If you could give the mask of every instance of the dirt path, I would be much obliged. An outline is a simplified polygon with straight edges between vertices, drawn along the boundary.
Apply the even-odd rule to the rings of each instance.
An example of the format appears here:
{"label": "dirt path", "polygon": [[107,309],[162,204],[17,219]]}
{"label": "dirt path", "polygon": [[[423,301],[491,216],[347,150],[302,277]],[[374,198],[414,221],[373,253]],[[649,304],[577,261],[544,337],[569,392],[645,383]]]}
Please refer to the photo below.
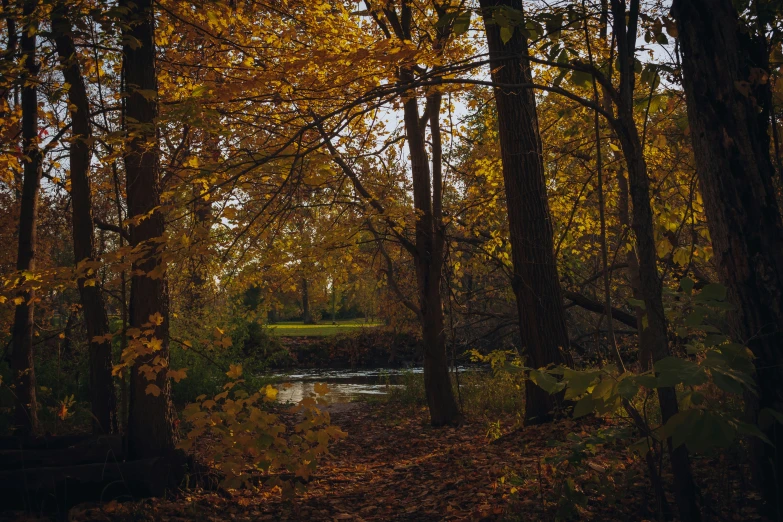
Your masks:
{"label": "dirt path", "polygon": [[[541,427],[529,427],[506,435],[491,443],[487,436],[487,424],[478,421],[458,428],[433,429],[428,426],[425,410],[408,411],[392,405],[333,407],[333,419],[349,436],[335,445],[309,484],[306,492],[291,503],[272,492],[189,492],[176,499],[150,499],[132,503],[77,507],[72,510],[68,520],[121,521],[158,521],[353,520],[357,521],[414,520],[553,520],[568,516],[576,520],[625,521],[654,519],[649,484],[639,464],[623,447],[613,444],[594,446],[598,424],[595,420],[580,424],[568,420]],[[563,458],[575,455],[578,449],[582,458],[568,463]]]}

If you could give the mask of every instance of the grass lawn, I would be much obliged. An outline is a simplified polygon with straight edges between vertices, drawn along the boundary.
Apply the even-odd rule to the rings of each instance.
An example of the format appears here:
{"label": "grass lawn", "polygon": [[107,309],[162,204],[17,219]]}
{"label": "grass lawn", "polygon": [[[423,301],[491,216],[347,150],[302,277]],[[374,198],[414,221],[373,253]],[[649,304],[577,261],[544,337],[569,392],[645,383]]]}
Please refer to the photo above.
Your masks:
{"label": "grass lawn", "polygon": [[301,322],[282,322],[272,325],[265,326],[272,335],[282,337],[321,337],[345,333],[354,332],[362,328],[371,328],[384,325],[378,322],[372,323],[365,323],[363,319],[346,320],[338,321],[336,325],[332,324],[330,320],[322,320],[321,324],[306,325]]}

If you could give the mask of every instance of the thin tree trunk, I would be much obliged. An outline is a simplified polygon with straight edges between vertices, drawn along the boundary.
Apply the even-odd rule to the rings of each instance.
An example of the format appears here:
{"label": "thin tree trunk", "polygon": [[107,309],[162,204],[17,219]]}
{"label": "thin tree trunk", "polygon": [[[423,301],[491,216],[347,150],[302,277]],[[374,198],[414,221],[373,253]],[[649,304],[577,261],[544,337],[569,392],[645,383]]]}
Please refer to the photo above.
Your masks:
{"label": "thin tree trunk", "polygon": [[[738,307],[732,318],[738,334],[754,354],[759,390],[758,397],[746,394],[746,407],[749,421],[756,423],[762,410],[768,408],[778,412],[783,411],[783,259],[783,226],[773,183],[774,169],[770,155],[768,88],[768,52],[763,35],[749,35],[739,21],[731,0],[674,0],[672,9],[677,22],[682,53],[683,78],[696,165],[714,251],[722,280],[728,288],[730,298]],[[783,428],[770,420],[760,426],[775,446],[769,446],[757,439],[751,440],[756,478],[763,491],[772,517],[783,521]]]}
{"label": "thin tree trunk", "polygon": [[[442,221],[442,194],[440,126],[439,122],[440,96],[436,91],[431,92],[427,101],[427,120],[420,119],[416,91],[405,93],[403,101],[404,122],[411,161],[415,217],[415,241],[405,247],[412,255],[416,269],[419,307],[410,302],[406,305],[417,313],[421,323],[424,348],[424,371],[425,389],[433,427],[459,423],[461,418],[448,373],[440,279],[442,271],[445,234]],[[390,1],[381,10],[387,21],[378,16],[374,17],[379,27],[388,39],[394,37],[401,41],[412,41],[412,29],[413,10],[409,0],[401,0],[398,14]],[[432,156],[434,175],[430,179],[430,170],[424,131],[428,120],[432,130]],[[413,69],[403,65],[399,69],[398,78],[401,84],[411,83],[414,79]],[[438,54],[445,35],[445,28],[440,28],[432,49]],[[365,198],[370,195],[359,186],[359,190]],[[342,163],[341,167],[348,173],[349,168]],[[368,9],[372,10],[370,2],[366,2]],[[391,269],[388,277],[393,282]],[[381,206],[377,203],[373,203],[376,209]],[[334,155],[334,148],[327,144]],[[357,182],[353,175],[354,187]]]}
{"label": "thin tree trunk", "polygon": [[[157,208],[160,204],[160,175],[155,120],[157,116],[157,89],[154,38],[153,0],[125,1],[119,3],[128,11],[128,25],[123,27],[123,41],[128,42],[123,46],[125,78],[129,96],[126,107],[125,124],[130,137],[125,158],[127,206],[129,217],[150,216],[130,226],[130,242],[136,251],[144,254],[134,263],[131,284],[129,323],[130,328],[146,329],[153,315],[160,314],[161,324],[153,326],[154,337],[161,343],[138,356],[131,371],[128,431],[128,449],[131,459],[153,457],[167,452],[175,446],[175,434],[173,424],[174,415],[170,399],[170,383],[164,368],[150,381],[140,369],[145,365],[154,365],[153,359],[159,356],[166,365],[169,357],[169,326],[168,297],[165,274],[165,262],[162,258],[164,226],[164,215]],[[150,384],[156,385],[157,390],[148,388]]]}
{"label": "thin tree trunk", "polygon": [[[19,40],[17,30],[16,21],[9,0],[2,0],[2,4],[7,29],[6,48],[2,54],[2,60],[7,61],[15,61]],[[8,103],[8,95],[10,91],[10,85],[0,87],[0,119],[4,120],[10,111],[10,107]],[[11,140],[15,135],[15,129],[4,122],[0,136],[3,141]]]}
{"label": "thin tree trunk", "polygon": [[[518,307],[522,344],[528,358],[528,365],[535,368],[567,362],[569,343],[554,251],[553,230],[548,202],[534,92],[529,89],[511,91],[495,87],[500,143],[514,272],[512,284]],[[489,23],[493,6],[505,6],[522,11],[522,0],[481,0],[490,55],[493,82],[501,84],[523,84],[532,82],[528,56],[528,42],[521,30],[516,30],[507,42],[503,43],[498,25]],[[543,423],[551,419],[556,406],[557,396],[549,394],[531,381],[527,381],[525,423]]]}
{"label": "thin tree trunk", "polygon": [[72,229],[74,254],[78,275],[77,283],[81,300],[89,346],[90,391],[93,420],[93,432],[98,433],[108,433],[116,431],[116,397],[112,375],[112,359],[111,342],[103,340],[95,341],[95,337],[102,337],[109,333],[108,319],[100,289],[94,284],[89,286],[84,283],[87,275],[95,276],[94,255],[95,254],[89,172],[91,154],[89,142],[91,135],[91,125],[89,115],[89,103],[72,36],[72,28],[67,16],[67,7],[59,2],[52,8],[51,21],[56,47],[63,70],[64,78],[69,87],[68,98],[72,123],[72,137],[70,152],[70,164],[72,209]]}
{"label": "thin tree trunk", "polygon": [[[633,306],[636,319],[639,339],[639,363],[642,370],[646,371],[651,368],[652,358],[650,351],[650,343],[647,339],[649,331],[644,325],[644,309],[640,306]],[[629,196],[628,181],[623,170],[618,168],[616,177],[618,184],[618,219],[622,231],[631,228],[631,223],[629,207]],[[641,282],[639,274],[639,265],[636,250],[626,252],[627,275],[633,298],[642,302]],[[617,246],[622,249],[622,244]]]}
{"label": "thin tree trunk", "polygon": [[303,324],[312,324],[313,322],[310,310],[308,281],[306,277],[302,277],[302,306],[303,314],[302,312],[303,320]]}
{"label": "thin tree trunk", "polygon": [[336,325],[336,282],[333,278],[332,282],[331,295],[331,309],[332,323]]}
{"label": "thin tree trunk", "polygon": [[[420,316],[424,346],[424,371],[425,389],[433,427],[459,422],[459,412],[448,373],[442,301],[440,291],[440,278],[443,260],[443,248],[441,234],[435,230],[436,224],[433,214],[433,202],[435,198],[432,189],[428,156],[416,98],[412,96],[404,102],[404,120],[411,161],[414,199],[414,207],[416,212],[414,261],[416,266]],[[401,81],[406,82],[413,79],[412,71],[406,69],[401,72]],[[440,194],[440,184],[435,183],[435,193]],[[433,164],[440,168],[440,162],[433,156]],[[436,201],[435,207],[440,209],[440,201]],[[433,100],[432,105],[441,106]],[[439,139],[439,131],[434,139]],[[437,226],[443,225],[438,221]]]}
{"label": "thin tree trunk", "polygon": [[[38,144],[38,115],[37,82],[38,66],[36,52],[38,23],[35,19],[37,1],[29,0],[24,3],[23,14],[28,24],[23,30],[21,40],[21,51],[24,56],[26,80],[22,92],[22,113],[23,183],[19,224],[17,268],[20,273],[35,271],[40,182],[42,174],[42,153]],[[20,293],[23,302],[16,306],[12,334],[12,348],[11,365],[16,393],[15,422],[17,430],[24,434],[34,433],[38,427],[33,347],[35,290],[29,289]]]}
{"label": "thin tree trunk", "polygon": [[[627,163],[630,194],[633,206],[632,213],[632,227],[635,233],[639,265],[640,287],[645,305],[648,332],[639,338],[647,343],[654,362],[669,356],[668,333],[662,298],[662,284],[657,267],[657,253],[654,239],[652,210],[650,200],[649,180],[641,141],[633,116],[633,99],[635,76],[634,67],[637,24],[639,13],[639,0],[632,0],[627,12],[623,0],[611,0],[614,23],[614,33],[617,44],[620,79],[619,100],[617,116],[613,123]],[[670,437],[667,441],[673,471],[675,499],[681,519],[685,521],[698,521],[701,517],[696,500],[696,490],[687,449],[684,445],[674,448]],[[657,389],[664,424],[678,412],[678,405],[675,389],[670,387]]]}

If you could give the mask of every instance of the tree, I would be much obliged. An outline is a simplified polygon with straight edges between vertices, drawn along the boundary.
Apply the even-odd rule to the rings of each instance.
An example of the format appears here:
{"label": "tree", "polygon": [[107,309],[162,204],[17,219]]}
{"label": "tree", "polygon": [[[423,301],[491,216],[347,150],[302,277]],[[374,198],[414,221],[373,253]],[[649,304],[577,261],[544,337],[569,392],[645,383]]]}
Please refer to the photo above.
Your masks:
{"label": "tree", "polygon": [[[413,243],[391,227],[392,233],[404,246],[413,259],[416,273],[418,305],[402,298],[418,317],[421,327],[424,350],[424,375],[425,389],[432,426],[440,426],[459,423],[460,415],[449,377],[441,283],[444,262],[445,228],[443,208],[442,143],[440,125],[442,95],[436,86],[425,93],[425,115],[420,115],[417,89],[413,88],[401,96],[406,141],[409,152],[415,216],[415,234]],[[409,0],[402,0],[399,11],[390,3],[381,8],[374,8],[370,2],[366,2],[374,20],[386,39],[400,43],[411,42],[414,35],[414,10]],[[357,174],[341,157],[322,130],[325,143],[333,157],[353,183],[358,193],[371,204],[374,210],[385,213],[382,205],[362,186]],[[415,67],[410,63],[402,63],[397,70],[397,82],[402,85],[415,85]],[[439,54],[449,34],[449,28],[441,25],[432,36],[427,34],[434,54]],[[426,130],[428,124],[430,129],[431,143],[431,155],[427,151]],[[372,232],[378,241],[383,241],[375,228]],[[389,270],[390,285],[396,285]],[[387,253],[383,256],[391,263]]]}
{"label": "tree", "polygon": [[97,269],[101,264],[95,260],[91,189],[89,175],[91,156],[90,144],[91,138],[90,106],[72,34],[73,29],[67,17],[67,6],[61,1],[53,6],[51,14],[51,24],[57,50],[65,81],[69,85],[68,98],[72,129],[70,160],[72,211],[72,230],[74,257],[78,274],[77,283],[81,300],[89,347],[90,389],[93,419],[93,430],[97,433],[108,433],[116,430],[116,398],[112,375],[111,342],[104,337],[110,331],[104,301],[95,279]]}
{"label": "tree", "polygon": [[[24,153],[22,159],[24,175],[19,222],[19,231],[17,263],[21,283],[36,269],[37,234],[40,184],[42,175],[42,152],[39,145],[37,78],[38,73],[37,44],[38,21],[36,17],[38,4],[35,0],[28,0],[23,5],[23,28],[20,46],[25,66],[25,83],[22,89],[22,149]],[[36,394],[36,385],[33,354],[34,316],[36,293],[32,287],[20,292],[19,301],[16,307],[12,332],[12,349],[11,368],[13,372],[16,398],[15,422],[20,433],[33,433],[38,429]]]}
{"label": "tree", "polygon": [[153,2],[149,0],[120,3],[127,13],[127,22],[122,26],[125,81],[129,92],[125,107],[125,124],[128,135],[127,151],[124,156],[126,179],[127,207],[131,222],[130,241],[136,255],[131,286],[129,325],[138,332],[152,331],[145,344],[137,339],[128,348],[137,351],[131,374],[130,404],[128,426],[128,452],[134,458],[157,456],[174,448],[175,441],[174,420],[170,397],[170,383],[166,370],[169,354],[169,321],[165,258],[164,217],[160,207],[160,176],[156,124],[158,114]]}
{"label": "tree", "polygon": [[[655,363],[670,355],[667,326],[662,297],[662,282],[657,267],[657,256],[650,199],[649,180],[642,141],[633,116],[636,42],[639,16],[639,0],[632,0],[627,8],[623,0],[612,0],[613,30],[617,44],[620,88],[616,91],[617,118],[613,121],[626,161],[632,207],[632,226],[635,234],[639,264],[640,288],[644,301],[649,335],[639,338],[649,343],[649,351]],[[670,437],[667,442],[673,470],[675,485],[675,498],[681,518],[685,520],[699,520],[700,516],[687,448],[683,444],[675,448]],[[668,422],[679,410],[675,389],[671,387],[657,388],[663,422]]]}
{"label": "tree", "polygon": [[[503,6],[522,12],[522,0],[481,0],[481,6],[485,24],[498,119],[499,134],[514,273],[512,283],[517,302],[522,345],[528,357],[528,365],[535,368],[565,363],[569,349],[569,342],[554,252],[553,231],[547,195],[534,91],[504,86],[530,84],[532,79],[528,57],[527,39],[521,30],[514,31],[509,39],[501,37],[501,27],[492,19],[497,8]],[[540,423],[551,419],[557,396],[550,394],[528,379],[526,383],[525,423]]]}
{"label": "tree", "polygon": [[[757,439],[751,442],[757,478],[763,490],[770,510],[777,520],[783,519],[783,432],[764,411],[783,412],[783,247],[783,225],[773,182],[775,172],[770,156],[769,49],[763,33],[741,21],[733,3],[728,0],[698,0],[690,2],[675,0],[672,6],[682,51],[683,79],[694,155],[714,250],[722,280],[728,288],[730,298],[737,306],[733,318],[738,334],[754,354],[759,394],[745,396],[748,420],[761,425],[772,446]],[[757,27],[764,28],[768,22],[757,12]]]}

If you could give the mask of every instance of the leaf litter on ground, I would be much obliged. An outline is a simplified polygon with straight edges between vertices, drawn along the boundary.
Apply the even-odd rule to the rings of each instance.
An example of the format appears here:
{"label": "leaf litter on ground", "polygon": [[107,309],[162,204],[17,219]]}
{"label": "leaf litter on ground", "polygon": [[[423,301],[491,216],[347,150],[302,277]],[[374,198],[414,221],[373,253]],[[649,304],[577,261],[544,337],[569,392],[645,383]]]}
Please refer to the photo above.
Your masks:
{"label": "leaf litter on ground", "polygon": [[[656,518],[651,489],[640,460],[629,453],[625,445],[614,442],[595,447],[577,468],[565,461],[579,440],[587,439],[604,424],[598,420],[562,420],[546,425],[512,429],[513,419],[505,419],[506,431],[490,438],[485,421],[468,422],[457,428],[431,428],[426,408],[403,410],[392,404],[360,404],[352,408],[336,408],[331,420],[349,435],[335,444],[307,485],[306,493],[284,500],[278,490],[187,490],[172,498],[147,499],[130,502],[79,505],[69,512],[68,521],[276,521],[321,520],[325,521],[440,520],[552,520],[564,518],[607,521],[652,520]],[[743,507],[741,520],[758,519],[754,506]],[[579,494],[575,498],[570,486]]]}

